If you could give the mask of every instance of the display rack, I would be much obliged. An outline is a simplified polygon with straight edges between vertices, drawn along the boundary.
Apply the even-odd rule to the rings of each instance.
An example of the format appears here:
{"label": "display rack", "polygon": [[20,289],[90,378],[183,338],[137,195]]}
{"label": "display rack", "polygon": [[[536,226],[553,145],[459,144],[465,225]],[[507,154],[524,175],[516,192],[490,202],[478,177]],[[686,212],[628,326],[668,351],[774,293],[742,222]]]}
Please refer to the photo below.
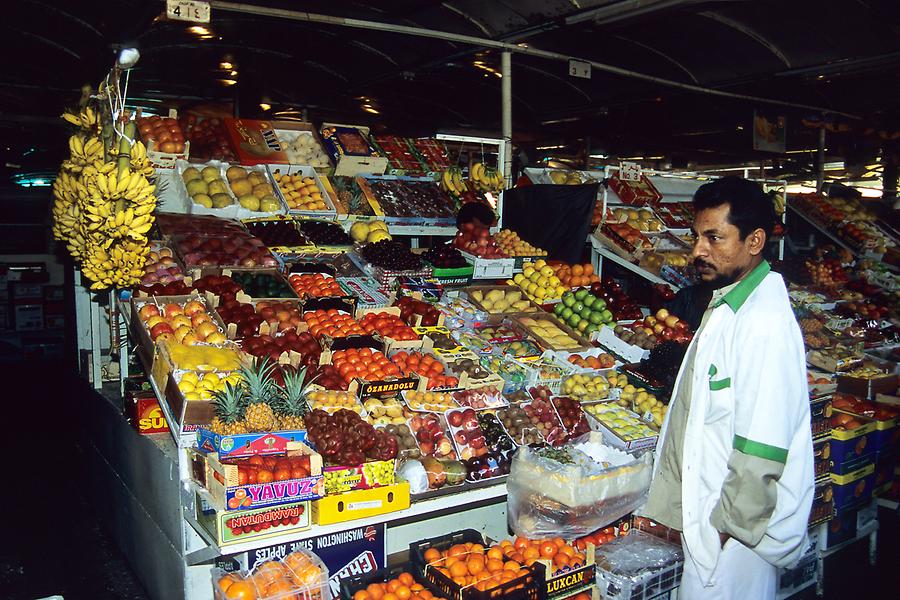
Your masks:
{"label": "display rack", "polygon": [[836,235],[807,215],[803,211],[799,209],[790,200],[786,203],[786,207],[794,214],[798,216],[804,221],[814,228],[814,229],[828,238],[837,245],[849,251],[855,256],[858,253]]}

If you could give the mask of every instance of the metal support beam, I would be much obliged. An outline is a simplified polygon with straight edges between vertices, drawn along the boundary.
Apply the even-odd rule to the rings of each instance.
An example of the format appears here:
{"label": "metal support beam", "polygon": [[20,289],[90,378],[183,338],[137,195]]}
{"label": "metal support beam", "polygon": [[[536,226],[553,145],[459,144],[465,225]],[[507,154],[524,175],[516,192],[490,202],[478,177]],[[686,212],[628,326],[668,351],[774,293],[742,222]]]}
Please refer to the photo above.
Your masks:
{"label": "metal support beam", "polygon": [[209,3],[214,10],[225,11],[320,24],[401,34],[435,39],[474,46],[518,53],[544,59],[562,61],[568,63],[571,59],[589,63],[594,69],[623,77],[640,80],[659,85],[715,96],[755,102],[772,105],[793,107],[828,114],[834,114],[860,120],[859,116],[827,108],[801,104],[780,100],[741,94],[684,83],[654,76],[579,57],[491,39],[448,32],[367,20],[337,17],[315,13],[272,8],[241,3],[213,0]]}
{"label": "metal support beam", "polygon": [[816,191],[821,194],[823,189],[824,181],[825,150],[826,134],[824,127],[819,129],[818,144],[816,166]]}
{"label": "metal support beam", "polygon": [[512,111],[511,52],[505,50],[501,56],[501,74],[502,132],[504,151],[504,160],[502,166],[502,172],[504,180],[504,189],[509,189],[513,186],[512,175]]}

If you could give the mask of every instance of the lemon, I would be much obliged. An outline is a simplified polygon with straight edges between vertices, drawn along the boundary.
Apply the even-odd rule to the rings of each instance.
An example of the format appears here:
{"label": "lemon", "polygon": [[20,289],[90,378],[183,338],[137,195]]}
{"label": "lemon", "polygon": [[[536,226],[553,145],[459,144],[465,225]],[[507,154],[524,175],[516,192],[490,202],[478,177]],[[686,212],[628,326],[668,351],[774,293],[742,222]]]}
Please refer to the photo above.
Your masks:
{"label": "lemon", "polygon": [[195,385],[191,382],[182,380],[178,386],[184,394],[194,391]]}
{"label": "lemon", "polygon": [[360,242],[364,242],[370,234],[370,227],[367,223],[363,222],[356,222],[350,229],[350,235],[355,241]]}
{"label": "lemon", "polygon": [[383,230],[379,229],[369,233],[366,239],[366,243],[375,243],[384,240],[388,240],[392,239],[390,234]]}
{"label": "lemon", "polygon": [[182,384],[186,382],[191,384],[195,384],[199,381],[199,377],[196,373],[192,371],[188,371],[183,374],[181,378],[181,382]]}

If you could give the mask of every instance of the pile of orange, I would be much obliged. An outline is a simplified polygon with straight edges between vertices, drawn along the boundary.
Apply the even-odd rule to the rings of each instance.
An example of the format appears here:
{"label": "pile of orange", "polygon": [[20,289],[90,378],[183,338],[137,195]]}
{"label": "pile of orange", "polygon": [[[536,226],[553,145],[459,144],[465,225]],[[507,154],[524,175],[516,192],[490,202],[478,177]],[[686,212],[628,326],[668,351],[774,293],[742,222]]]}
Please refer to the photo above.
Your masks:
{"label": "pile of orange", "polygon": [[579,354],[572,354],[568,359],[569,362],[583,368],[594,369],[609,369],[615,366],[615,358],[611,355],[607,353],[603,353],[598,356],[583,356]]}
{"label": "pile of orange", "polygon": [[536,560],[549,560],[553,566],[553,574],[567,568],[578,568],[585,565],[585,555],[559,537],[542,540],[532,540],[519,536],[512,542],[505,540],[499,544],[506,557],[511,560],[521,562],[527,566],[531,566]]}
{"label": "pile of orange", "polygon": [[356,377],[367,381],[380,381],[388,378],[401,376],[400,368],[391,362],[382,352],[368,348],[352,348],[334,352],[332,356],[332,362],[344,382],[348,384]]}
{"label": "pile of orange", "polygon": [[315,337],[319,338],[323,335],[327,335],[333,338],[337,338],[346,337],[352,335],[364,335],[367,333],[354,318],[348,314],[340,312],[335,309],[323,310],[317,310],[308,312],[303,315],[303,320],[308,325],[310,333]]}
{"label": "pile of orange", "polygon": [[588,544],[592,544],[595,546],[599,546],[612,540],[616,537],[615,527],[607,527],[586,536],[576,539],[574,542],[575,547],[582,550],[586,549]]}
{"label": "pile of orange", "polygon": [[326,277],[320,273],[311,273],[301,274],[295,273],[290,275],[288,281],[295,293],[302,298],[309,296],[314,297],[322,297],[343,296],[344,292],[334,277]]}
{"label": "pile of orange", "polygon": [[459,381],[456,377],[444,375],[444,364],[433,355],[419,352],[413,352],[399,351],[390,359],[406,374],[414,373],[429,378],[427,389],[444,388],[452,388],[457,386]]}
{"label": "pile of orange", "polygon": [[385,337],[400,341],[411,341],[418,340],[419,336],[415,332],[400,316],[385,312],[371,313],[365,314],[360,321],[360,324],[367,333],[371,334],[376,332]]}
{"label": "pile of orange", "polygon": [[[530,573],[526,565],[505,556],[503,545],[493,546],[486,549],[481,544],[473,543],[451,545],[446,551],[440,551],[435,548],[429,548],[423,555],[429,569],[435,569],[461,587],[473,587],[479,591],[485,591],[515,580]],[[517,589],[523,584],[519,584],[513,589]]]}
{"label": "pile of orange", "polygon": [[354,593],[353,600],[445,600],[435,596],[421,584],[415,581],[412,575],[404,571],[395,578],[385,582],[375,582],[370,584],[365,588]]}
{"label": "pile of orange", "polygon": [[223,600],[254,600],[258,598],[304,598],[308,600],[322,600],[319,587],[324,583],[321,569],[303,552],[297,551],[286,556],[282,561],[274,560],[265,562],[256,567],[252,573],[246,576],[239,573],[229,573],[221,577],[217,582],[216,598]]}
{"label": "pile of orange", "polygon": [[563,287],[571,288],[590,285],[601,280],[594,272],[591,264],[576,264],[572,265],[560,264],[550,264]]}

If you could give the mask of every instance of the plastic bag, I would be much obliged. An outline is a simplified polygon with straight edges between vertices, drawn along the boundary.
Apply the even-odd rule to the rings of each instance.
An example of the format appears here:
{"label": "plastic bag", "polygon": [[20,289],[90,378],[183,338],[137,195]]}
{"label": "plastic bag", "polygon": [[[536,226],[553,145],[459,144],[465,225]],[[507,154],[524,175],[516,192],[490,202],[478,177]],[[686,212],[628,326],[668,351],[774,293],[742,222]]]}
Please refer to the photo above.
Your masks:
{"label": "plastic bag", "polygon": [[656,597],[678,586],[681,579],[684,556],[681,546],[637,530],[631,530],[629,535],[617,538],[596,548],[597,573],[596,577],[601,596],[610,600],[627,600]]}
{"label": "plastic bag", "polygon": [[652,455],[648,452],[638,457],[602,444],[602,436],[595,432],[591,432],[560,448],[538,448],[521,447],[514,457],[507,485],[508,495],[508,517],[510,528],[518,535],[534,539],[559,536],[568,539],[584,536],[631,512],[645,502],[652,474]]}

